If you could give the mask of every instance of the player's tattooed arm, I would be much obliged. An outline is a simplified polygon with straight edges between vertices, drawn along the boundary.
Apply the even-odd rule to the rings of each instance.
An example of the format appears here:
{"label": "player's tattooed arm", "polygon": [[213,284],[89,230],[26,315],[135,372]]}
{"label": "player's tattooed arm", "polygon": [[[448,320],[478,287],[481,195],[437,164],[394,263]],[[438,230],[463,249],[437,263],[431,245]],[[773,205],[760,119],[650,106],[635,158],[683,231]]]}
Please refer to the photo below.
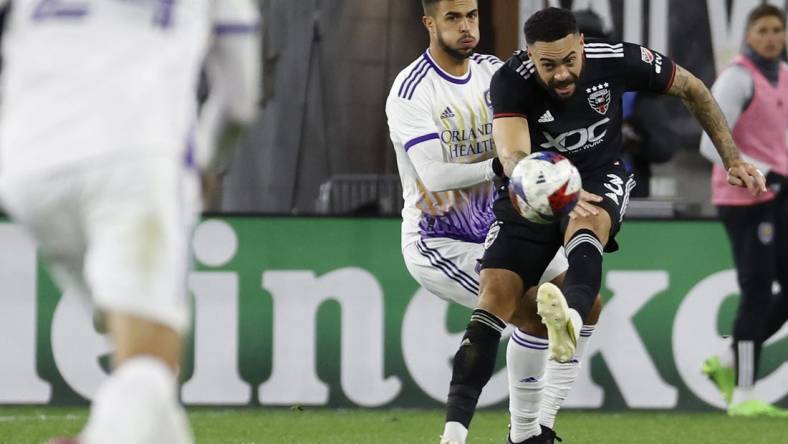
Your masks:
{"label": "player's tattooed arm", "polygon": [[726,168],[732,165],[733,161],[740,158],[740,153],[733,140],[729,126],[718,104],[704,83],[688,71],[677,65],[674,81],[667,93],[680,98],[688,109],[695,117],[709,136],[717,150]]}
{"label": "player's tattooed arm", "polygon": [[502,165],[506,176],[510,176],[516,164],[523,158],[530,154],[531,144],[529,130],[527,120],[523,117],[513,117],[504,117],[493,119],[493,137],[495,142],[497,154]]}
{"label": "player's tattooed arm", "polygon": [[729,126],[717,102],[703,82],[688,71],[677,65],[674,81],[667,94],[679,97],[701,125],[712,141],[721,158],[728,173],[728,181],[731,185],[745,187],[754,195],[766,191],[764,177],[755,167],[741,159],[740,153],[734,142]]}

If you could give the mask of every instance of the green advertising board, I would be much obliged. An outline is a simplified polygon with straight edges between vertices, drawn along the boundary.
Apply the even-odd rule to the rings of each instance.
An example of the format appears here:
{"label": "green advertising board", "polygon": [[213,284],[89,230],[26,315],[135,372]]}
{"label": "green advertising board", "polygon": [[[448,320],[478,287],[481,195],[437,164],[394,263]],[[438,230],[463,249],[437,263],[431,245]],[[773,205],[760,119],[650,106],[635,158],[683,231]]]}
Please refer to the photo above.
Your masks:
{"label": "green advertising board", "polygon": [[[427,293],[407,274],[400,251],[399,221],[389,219],[260,218],[208,218],[197,227],[193,241],[195,268],[189,279],[194,315],[194,326],[182,375],[182,398],[187,405],[379,407],[439,407],[446,395],[452,359],[470,312]],[[698,372],[703,359],[723,348],[738,298],[738,290],[725,233],[717,222],[660,222],[628,221],[618,238],[623,250],[606,256],[602,293],[607,305],[591,343],[590,355],[565,406],[574,408],[703,410],[722,407],[722,401],[711,384]],[[0,404],[80,404],[91,398],[106,373],[109,347],[106,337],[94,329],[90,312],[77,295],[60,295],[36,258],[34,245],[16,225],[1,224],[0,241],[8,247],[0,255],[0,275],[7,293],[0,298],[0,353],[9,357],[0,369]],[[786,405],[788,390],[788,331],[786,327],[764,346],[760,380],[755,390],[766,399]],[[482,406],[505,407],[507,392],[503,353],[499,353],[499,370],[487,386],[480,402]]]}

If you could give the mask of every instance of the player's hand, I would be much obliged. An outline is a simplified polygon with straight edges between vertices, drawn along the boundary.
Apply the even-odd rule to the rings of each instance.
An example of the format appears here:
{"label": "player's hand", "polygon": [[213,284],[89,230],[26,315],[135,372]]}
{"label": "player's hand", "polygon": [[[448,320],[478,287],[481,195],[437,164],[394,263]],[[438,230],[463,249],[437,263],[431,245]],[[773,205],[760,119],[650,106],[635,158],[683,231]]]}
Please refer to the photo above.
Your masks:
{"label": "player's hand", "polygon": [[767,191],[764,175],[756,168],[752,165],[740,159],[736,159],[731,164],[727,172],[727,179],[729,184],[734,186],[746,188],[754,196],[758,196],[759,194]]}
{"label": "player's hand", "polygon": [[581,189],[578,201],[574,208],[570,213],[569,217],[574,220],[580,217],[586,217],[599,214],[600,208],[594,204],[603,201],[602,197]]}

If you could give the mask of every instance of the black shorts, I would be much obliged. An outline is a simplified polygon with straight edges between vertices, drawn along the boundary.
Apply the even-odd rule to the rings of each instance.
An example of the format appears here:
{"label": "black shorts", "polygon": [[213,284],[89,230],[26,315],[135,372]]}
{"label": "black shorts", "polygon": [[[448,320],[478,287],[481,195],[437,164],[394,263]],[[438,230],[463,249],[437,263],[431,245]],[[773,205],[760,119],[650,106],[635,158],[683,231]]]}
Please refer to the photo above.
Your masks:
{"label": "black shorts", "polygon": [[[522,218],[513,207],[507,193],[502,188],[494,206],[497,221],[491,228],[485,243],[485,252],[481,261],[481,269],[492,268],[506,269],[517,273],[523,280],[525,288],[537,285],[545,269],[563,243],[564,233],[569,221],[568,215],[557,224],[537,224]],[[619,230],[629,199],[629,194],[636,184],[632,176],[620,165],[620,161],[608,167],[583,176],[583,189],[589,192],[603,197],[603,201],[597,204],[611,216],[611,227],[609,239],[604,251],[611,252],[616,251],[618,247],[615,237]]]}
{"label": "black shorts", "polygon": [[[614,237],[619,232],[629,201],[629,196],[636,183],[632,174],[626,171],[622,163],[618,161],[613,164],[594,173],[583,175],[582,184],[584,190],[602,197],[602,201],[596,204],[609,214],[611,221],[611,227],[607,244],[605,248],[605,252],[614,252],[620,248]],[[566,217],[561,221],[562,233],[568,224],[570,218]]]}

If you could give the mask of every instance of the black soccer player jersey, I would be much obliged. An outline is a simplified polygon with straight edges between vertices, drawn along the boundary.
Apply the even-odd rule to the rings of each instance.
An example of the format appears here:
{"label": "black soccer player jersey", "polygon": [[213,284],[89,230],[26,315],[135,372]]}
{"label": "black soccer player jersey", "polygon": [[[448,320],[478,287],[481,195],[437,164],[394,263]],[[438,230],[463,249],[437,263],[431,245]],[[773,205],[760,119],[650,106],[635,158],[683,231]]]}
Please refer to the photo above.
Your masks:
{"label": "black soccer player jersey", "polygon": [[534,64],[525,51],[517,51],[494,76],[491,82],[491,100],[495,117],[520,116],[527,118],[531,141],[531,152],[546,150],[559,152],[573,162],[583,176],[590,174],[618,160],[623,146],[621,130],[622,118],[621,96],[627,91],[642,91],[664,93],[671,87],[675,75],[676,65],[667,57],[655,51],[635,44],[597,39],[588,39],[584,45],[584,66],[576,85],[575,93],[568,100],[561,100],[550,94],[539,80]]}

